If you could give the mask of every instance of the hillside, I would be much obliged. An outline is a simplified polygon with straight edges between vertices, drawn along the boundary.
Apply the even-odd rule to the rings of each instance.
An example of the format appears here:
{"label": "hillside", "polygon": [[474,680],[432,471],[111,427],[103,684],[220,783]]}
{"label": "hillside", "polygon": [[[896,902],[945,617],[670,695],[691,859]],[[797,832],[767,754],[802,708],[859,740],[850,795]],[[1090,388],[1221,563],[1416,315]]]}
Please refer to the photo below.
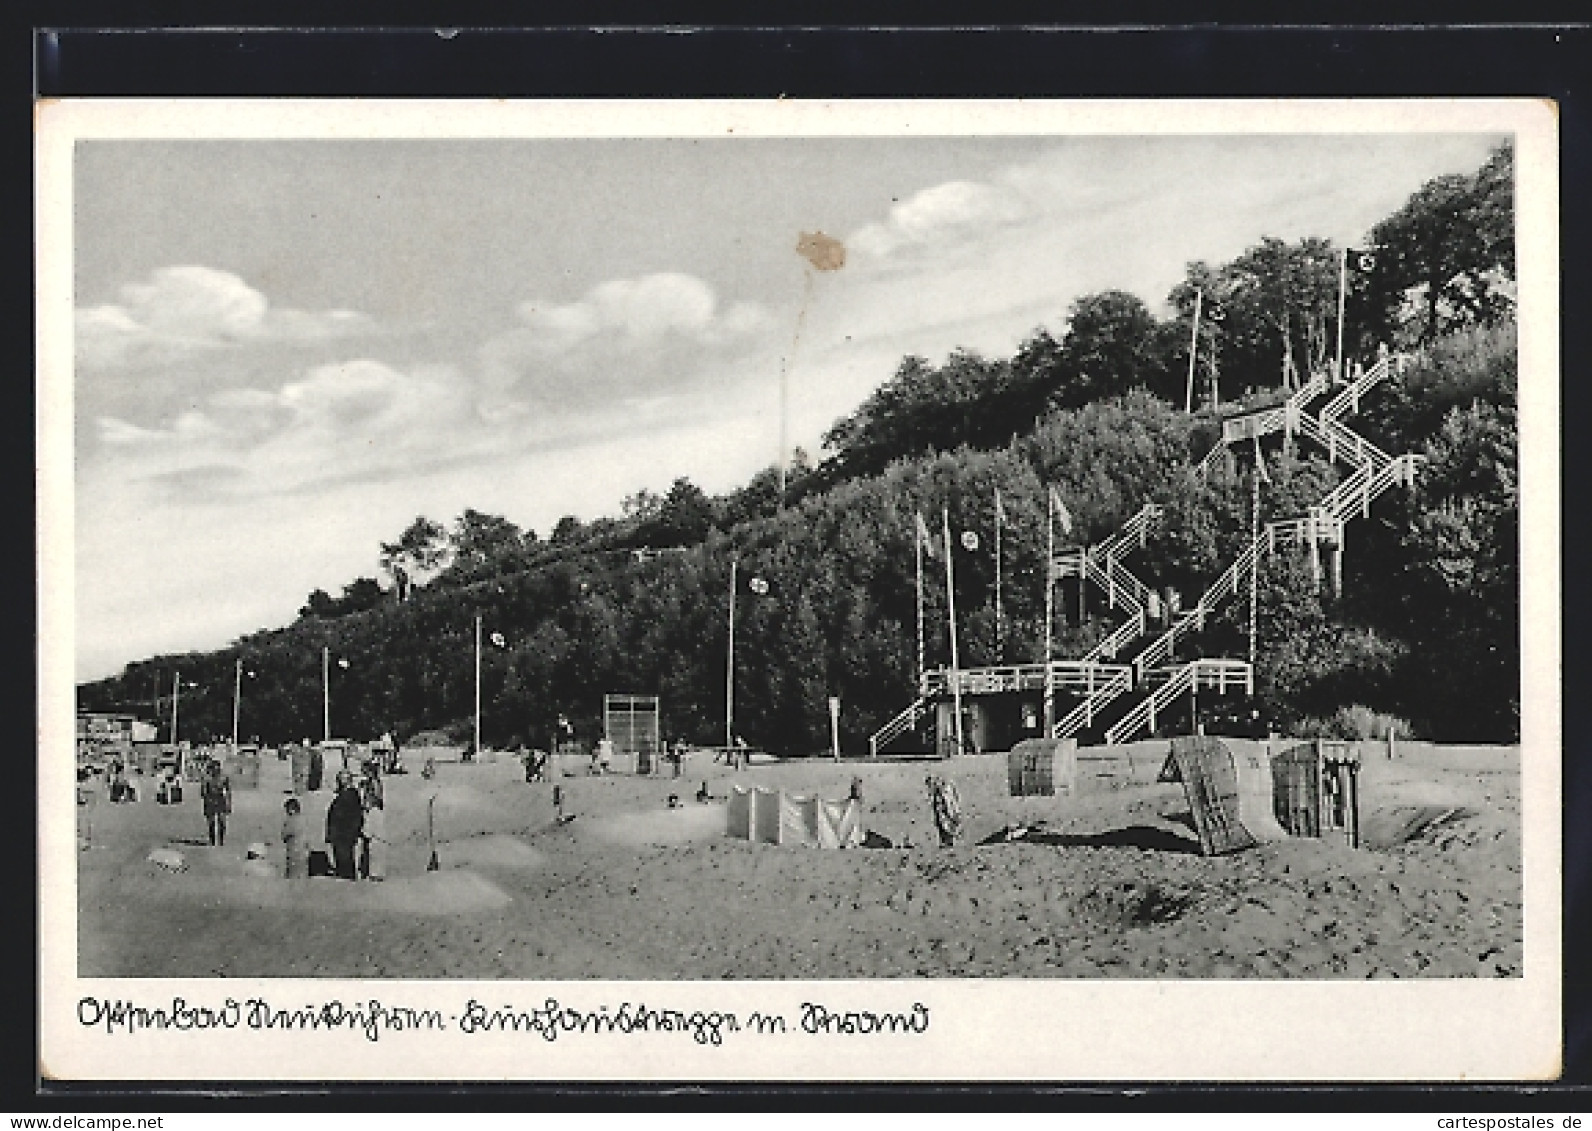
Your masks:
{"label": "hillside", "polygon": [[[730,562],[738,562],[735,729],[759,747],[801,755],[827,746],[827,697],[843,698],[842,743],[853,752],[912,695],[915,679],[914,515],[977,536],[977,549],[957,552],[957,623],[964,666],[1042,658],[1046,492],[1053,487],[1073,517],[1072,541],[1099,541],[1146,501],[1167,513],[1134,565],[1149,584],[1197,593],[1220,571],[1250,531],[1250,477],[1226,461],[1196,475],[1226,413],[1268,402],[1330,362],[1340,250],[1323,241],[1266,239],[1227,265],[1194,264],[1166,301],[1173,315],[1161,322],[1140,298],[1114,291],[1078,299],[1060,339],[1040,330],[1007,360],[957,351],[940,366],[909,356],[871,398],[827,433],[823,460],[791,467],[782,508],[776,468],[719,499],[680,479],[665,497],[638,493],[617,519],[560,522],[544,541],[498,516],[468,510],[449,527],[422,518],[381,550],[386,579],[356,578],[340,596],[312,593],[295,624],[253,634],[218,652],[149,658],[78,691],[82,709],[132,709],[169,723],[173,674],[182,673],[182,738],[230,735],[236,665],[243,663],[240,733],[274,743],[321,735],[323,648],[334,660],[330,691],[333,732],[355,738],[466,724],[474,708],[474,618],[488,634],[482,672],[484,742],[545,744],[561,714],[591,738],[605,691],[660,694],[669,737],[722,742]],[[1311,586],[1301,552],[1273,555],[1260,570],[1256,706],[1278,728],[1356,727],[1373,712],[1402,717],[1418,734],[1439,740],[1512,741],[1518,738],[1518,501],[1510,154],[1504,148],[1471,178],[1439,178],[1369,234],[1376,254],[1354,259],[1346,324],[1346,356],[1368,360],[1383,343],[1412,360],[1359,406],[1354,425],[1389,453],[1424,457],[1415,488],[1385,497],[1351,535],[1341,598]],[[1261,521],[1296,514],[1344,473],[1303,443],[1268,457]],[[1077,655],[1111,626],[1065,600],[1056,622],[1056,656]],[[942,562],[932,561],[927,595],[927,666],[948,660]],[[1248,610],[1232,605],[1206,627],[1198,647],[1241,656]],[[1002,621],[994,616],[994,508],[998,489],[1002,507]]]}

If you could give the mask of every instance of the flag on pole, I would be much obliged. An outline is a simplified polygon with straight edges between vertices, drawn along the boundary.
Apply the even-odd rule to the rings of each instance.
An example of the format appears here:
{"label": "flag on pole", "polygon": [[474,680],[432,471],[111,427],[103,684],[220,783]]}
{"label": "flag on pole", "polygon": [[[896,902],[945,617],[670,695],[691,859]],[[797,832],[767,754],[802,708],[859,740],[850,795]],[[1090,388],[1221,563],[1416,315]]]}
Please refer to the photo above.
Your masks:
{"label": "flag on pole", "polygon": [[1351,269],[1364,273],[1369,273],[1375,270],[1377,259],[1374,248],[1348,248],[1346,252],[1348,265]]}
{"label": "flag on pole", "polygon": [[1049,491],[1052,509],[1063,534],[1070,536],[1073,529],[1073,520],[1070,512],[1062,501],[1055,488],[1051,487]]}
{"label": "flag on pole", "polygon": [[503,634],[496,631],[490,634],[490,639],[493,644],[500,648],[507,648],[507,641]]}
{"label": "flag on pole", "polygon": [[963,548],[968,551],[977,551],[981,542],[976,532],[971,530],[962,531],[960,538],[960,542]]}

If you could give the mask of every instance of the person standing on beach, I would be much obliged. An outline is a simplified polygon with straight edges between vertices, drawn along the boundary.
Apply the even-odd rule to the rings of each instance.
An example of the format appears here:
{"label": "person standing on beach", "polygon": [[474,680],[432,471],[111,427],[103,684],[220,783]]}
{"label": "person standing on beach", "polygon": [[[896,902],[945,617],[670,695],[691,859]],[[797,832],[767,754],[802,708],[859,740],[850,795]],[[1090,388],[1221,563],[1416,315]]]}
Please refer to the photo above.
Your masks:
{"label": "person standing on beach", "polygon": [[372,765],[361,787],[362,817],[360,869],[361,877],[375,881],[384,880],[387,847],[385,832],[384,793],[379,776]]}
{"label": "person standing on beach", "polygon": [[91,771],[86,767],[79,767],[77,774],[76,802],[80,809],[82,819],[80,826],[81,841],[80,848],[91,848],[93,844],[93,831],[92,827],[93,815],[97,802],[97,796]]}
{"label": "person standing on beach", "polygon": [[301,804],[296,797],[288,797],[284,803],[284,818],[282,833],[285,861],[285,879],[306,878],[308,872],[308,843],[305,835]]}
{"label": "person standing on beach", "polygon": [[223,846],[226,832],[226,821],[232,806],[230,779],[224,774],[219,760],[211,758],[207,763],[205,775],[201,785],[201,796],[204,814],[207,821],[210,846]]}
{"label": "person standing on beach", "polygon": [[362,833],[364,819],[361,793],[354,788],[351,773],[339,770],[335,779],[336,787],[334,797],[328,809],[326,821],[326,840],[332,849],[334,873],[339,879],[357,880],[356,863],[356,849]]}

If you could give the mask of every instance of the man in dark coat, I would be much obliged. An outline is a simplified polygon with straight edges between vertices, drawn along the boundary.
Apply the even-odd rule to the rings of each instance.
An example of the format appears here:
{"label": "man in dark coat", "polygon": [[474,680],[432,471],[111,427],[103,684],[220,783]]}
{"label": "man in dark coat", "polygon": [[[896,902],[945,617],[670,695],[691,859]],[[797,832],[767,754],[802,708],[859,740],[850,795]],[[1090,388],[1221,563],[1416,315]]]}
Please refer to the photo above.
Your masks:
{"label": "man in dark coat", "polygon": [[363,832],[364,817],[362,800],[359,790],[354,787],[352,774],[345,770],[337,772],[335,795],[327,811],[326,828],[326,840],[332,850],[335,876],[352,881],[357,878],[356,865],[356,848]]}
{"label": "man in dark coat", "polygon": [[232,808],[231,786],[229,778],[224,774],[220,761],[212,758],[208,763],[205,775],[201,784],[201,796],[209,834],[209,843],[213,846],[224,846],[227,818]]}

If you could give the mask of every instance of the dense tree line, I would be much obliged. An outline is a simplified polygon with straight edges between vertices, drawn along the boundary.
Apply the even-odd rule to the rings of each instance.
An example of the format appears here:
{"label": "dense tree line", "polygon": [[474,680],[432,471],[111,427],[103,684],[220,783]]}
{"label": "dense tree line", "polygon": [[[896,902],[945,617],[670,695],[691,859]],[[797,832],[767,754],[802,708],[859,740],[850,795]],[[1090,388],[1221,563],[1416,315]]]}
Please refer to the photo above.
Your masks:
{"label": "dense tree line", "polygon": [[[337,598],[317,590],[293,625],[252,635],[219,652],[151,658],[79,691],[83,707],[146,707],[169,717],[172,678],[181,671],[184,737],[230,734],[235,662],[245,669],[241,731],[273,742],[321,735],[323,648],[329,662],[332,730],[355,738],[449,726],[462,736],[472,715],[474,622],[480,616],[488,642],[483,660],[484,740],[545,744],[560,714],[593,736],[604,691],[660,694],[668,732],[702,742],[723,741],[729,601],[736,601],[736,731],[767,748],[803,754],[826,746],[828,696],[841,695],[843,741],[853,751],[912,696],[916,678],[915,541],[919,514],[935,536],[925,586],[928,667],[948,661],[941,515],[952,531],[962,663],[1029,662],[1042,656],[1046,493],[1054,486],[1072,514],[1071,543],[1099,541],[1147,500],[1162,503],[1166,516],[1128,564],[1148,582],[1197,595],[1249,537],[1254,469],[1240,457],[1195,475],[1226,411],[1274,399],[1333,357],[1340,248],[1314,240],[1264,239],[1227,265],[1191,264],[1158,318],[1140,298],[1116,290],[1078,298],[1059,337],[1038,330],[1007,360],[958,350],[939,366],[915,356],[825,436],[825,459],[788,468],[784,495],[773,467],[720,498],[681,478],[662,496],[639,491],[616,518],[560,520],[545,540],[503,518],[468,509],[449,525],[422,516],[379,551],[385,579],[357,578]],[[1343,595],[1314,584],[1301,552],[1278,552],[1258,572],[1258,702],[1267,719],[1284,728],[1354,705],[1403,716],[1431,737],[1502,741],[1518,736],[1518,500],[1510,151],[1502,147],[1475,176],[1434,180],[1371,234],[1372,249],[1352,265],[1346,349],[1358,357],[1379,340],[1414,353],[1401,375],[1374,392],[1351,425],[1390,451],[1426,457],[1415,488],[1390,494],[1349,526]],[[1342,472],[1299,441],[1267,452],[1260,521],[1297,515],[1332,487]],[[1057,585],[1056,655],[1078,655],[1115,623],[1094,594],[1085,618],[1072,582]],[[1248,647],[1248,601],[1229,601],[1192,650],[1243,657]],[[1003,506],[1002,618],[995,617],[993,545],[996,490]],[[1188,362],[1196,297],[1202,309],[1191,398]]]}

